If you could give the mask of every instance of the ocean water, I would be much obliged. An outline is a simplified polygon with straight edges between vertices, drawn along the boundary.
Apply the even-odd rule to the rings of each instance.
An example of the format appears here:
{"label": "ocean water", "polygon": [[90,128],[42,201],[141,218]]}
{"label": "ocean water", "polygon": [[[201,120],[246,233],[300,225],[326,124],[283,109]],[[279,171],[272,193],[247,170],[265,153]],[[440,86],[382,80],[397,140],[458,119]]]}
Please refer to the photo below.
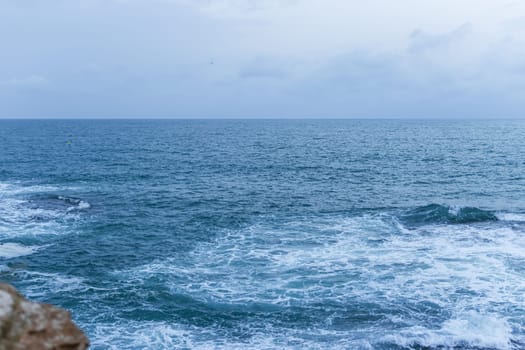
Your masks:
{"label": "ocean water", "polygon": [[274,121],[210,120],[30,121],[0,120],[0,279],[13,284],[29,298],[67,308],[91,340],[94,349],[525,349],[525,121],[303,120]]}

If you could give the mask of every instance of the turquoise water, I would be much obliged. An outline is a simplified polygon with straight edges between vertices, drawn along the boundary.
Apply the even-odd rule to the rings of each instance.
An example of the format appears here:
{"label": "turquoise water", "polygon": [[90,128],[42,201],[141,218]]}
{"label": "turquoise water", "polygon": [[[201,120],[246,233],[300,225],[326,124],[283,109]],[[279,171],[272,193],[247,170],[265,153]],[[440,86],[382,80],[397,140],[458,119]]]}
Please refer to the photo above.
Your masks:
{"label": "turquoise water", "polygon": [[253,121],[153,121],[26,121],[0,120],[0,279],[13,284],[30,298],[66,307],[92,340],[92,349],[524,349],[525,345],[525,121],[345,121],[341,120]]}

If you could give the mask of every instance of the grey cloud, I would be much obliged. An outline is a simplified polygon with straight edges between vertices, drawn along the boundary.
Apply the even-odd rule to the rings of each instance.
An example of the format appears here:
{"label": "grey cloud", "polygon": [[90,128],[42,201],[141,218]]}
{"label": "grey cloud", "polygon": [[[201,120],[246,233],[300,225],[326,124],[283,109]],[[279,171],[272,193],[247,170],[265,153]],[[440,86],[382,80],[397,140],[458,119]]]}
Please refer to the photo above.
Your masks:
{"label": "grey cloud", "polygon": [[409,52],[421,52],[427,50],[446,47],[450,45],[458,42],[466,38],[471,33],[471,25],[467,23],[449,32],[441,34],[434,34],[428,33],[419,29],[414,30],[410,36]]}
{"label": "grey cloud", "polygon": [[[0,117],[27,116],[70,117],[366,117],[412,117],[497,116],[499,112],[508,116],[518,116],[525,108],[522,96],[525,85],[525,37],[516,18],[514,26],[503,26],[488,39],[478,29],[481,24],[474,22],[457,27],[449,22],[410,32],[415,25],[407,25],[395,43],[382,41],[382,28],[373,28],[378,35],[369,40],[368,33],[355,28],[368,28],[366,23],[330,26],[334,9],[317,18],[307,32],[300,26],[311,22],[300,15],[293,20],[278,11],[283,6],[296,6],[299,10],[303,1],[261,1],[257,2],[228,0],[207,1],[179,0],[94,0],[73,2],[65,0],[20,0],[6,0],[0,7],[0,39],[3,46],[0,70]],[[278,21],[263,25],[245,13],[262,13],[268,18],[280,17]],[[224,4],[214,12],[225,16],[218,19],[202,11],[211,3]],[[311,15],[323,10],[321,3],[310,0],[311,10],[297,13]],[[348,2],[331,0],[324,6],[337,5],[348,8]],[[322,40],[330,41],[333,36],[339,36],[331,45],[324,46]],[[242,20],[228,17],[242,12]],[[351,40],[362,36],[362,45]],[[274,33],[282,34],[283,40],[276,40]]]}

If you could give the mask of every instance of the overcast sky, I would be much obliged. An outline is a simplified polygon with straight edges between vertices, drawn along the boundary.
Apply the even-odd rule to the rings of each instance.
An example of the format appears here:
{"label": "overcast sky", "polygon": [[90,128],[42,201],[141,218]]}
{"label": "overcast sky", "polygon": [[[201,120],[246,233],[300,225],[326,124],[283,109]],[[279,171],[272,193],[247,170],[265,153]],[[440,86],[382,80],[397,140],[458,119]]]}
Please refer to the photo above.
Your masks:
{"label": "overcast sky", "polygon": [[525,117],[525,1],[497,0],[170,0],[0,0],[0,118],[284,118],[414,118]]}

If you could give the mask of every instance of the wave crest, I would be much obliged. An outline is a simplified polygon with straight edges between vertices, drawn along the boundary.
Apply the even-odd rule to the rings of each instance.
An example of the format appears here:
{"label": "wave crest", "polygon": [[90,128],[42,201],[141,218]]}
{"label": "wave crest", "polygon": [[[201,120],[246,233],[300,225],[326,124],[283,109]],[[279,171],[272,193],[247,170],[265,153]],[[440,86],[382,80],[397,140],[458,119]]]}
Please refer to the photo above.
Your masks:
{"label": "wave crest", "polygon": [[428,224],[460,224],[490,221],[497,221],[498,219],[494,213],[474,207],[463,207],[457,208],[445,205],[433,204],[415,208],[403,214],[400,218],[402,222],[411,226],[416,226]]}

